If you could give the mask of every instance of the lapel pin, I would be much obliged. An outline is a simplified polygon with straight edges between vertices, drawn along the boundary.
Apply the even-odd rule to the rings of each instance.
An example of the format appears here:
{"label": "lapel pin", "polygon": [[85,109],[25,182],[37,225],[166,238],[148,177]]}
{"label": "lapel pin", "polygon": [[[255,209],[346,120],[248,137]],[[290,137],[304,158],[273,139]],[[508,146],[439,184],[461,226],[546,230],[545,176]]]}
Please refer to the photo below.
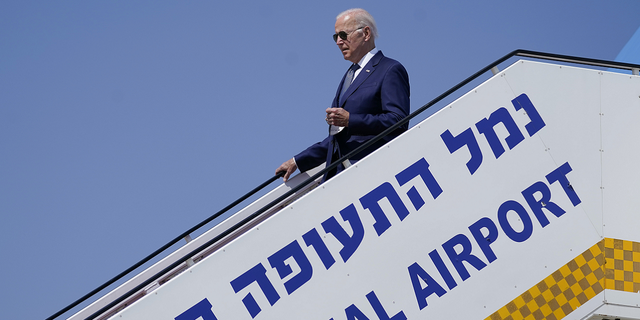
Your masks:
{"label": "lapel pin", "polygon": [[366,72],[370,72],[369,68],[368,70],[367,68]]}

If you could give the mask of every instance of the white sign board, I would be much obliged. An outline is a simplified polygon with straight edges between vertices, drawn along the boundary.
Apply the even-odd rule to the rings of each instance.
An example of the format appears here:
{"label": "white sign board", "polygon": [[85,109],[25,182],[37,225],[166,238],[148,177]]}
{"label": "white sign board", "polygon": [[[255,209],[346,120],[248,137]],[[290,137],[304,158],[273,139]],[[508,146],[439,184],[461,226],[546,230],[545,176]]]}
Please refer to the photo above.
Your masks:
{"label": "white sign board", "polygon": [[[443,318],[450,319],[483,319],[602,239],[609,230],[628,240],[640,241],[637,219],[627,218],[629,205],[638,208],[639,170],[632,171],[640,154],[633,138],[639,136],[637,121],[640,108],[640,81],[638,77],[534,62],[519,61],[401,136],[316,189],[116,315],[114,319],[229,320],[253,319],[390,320]],[[608,207],[617,212],[604,215]],[[616,193],[609,197],[608,186]]]}

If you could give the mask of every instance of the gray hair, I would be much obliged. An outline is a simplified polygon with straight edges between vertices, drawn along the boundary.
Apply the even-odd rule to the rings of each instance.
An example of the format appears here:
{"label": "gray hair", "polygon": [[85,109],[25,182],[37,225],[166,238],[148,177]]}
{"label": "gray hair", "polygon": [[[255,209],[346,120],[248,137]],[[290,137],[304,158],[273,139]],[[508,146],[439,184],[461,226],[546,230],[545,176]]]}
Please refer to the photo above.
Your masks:
{"label": "gray hair", "polygon": [[337,20],[347,15],[352,16],[355,20],[358,26],[359,27],[363,27],[368,26],[371,30],[373,39],[378,39],[378,32],[376,24],[374,18],[366,10],[359,8],[349,9],[344,11],[337,16],[336,19]]}

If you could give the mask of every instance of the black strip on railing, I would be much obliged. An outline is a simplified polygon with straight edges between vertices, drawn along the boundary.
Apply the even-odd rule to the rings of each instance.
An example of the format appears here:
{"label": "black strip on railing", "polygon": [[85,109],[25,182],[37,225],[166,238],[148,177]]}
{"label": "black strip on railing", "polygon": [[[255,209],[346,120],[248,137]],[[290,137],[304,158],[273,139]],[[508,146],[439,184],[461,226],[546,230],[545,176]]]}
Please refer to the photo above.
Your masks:
{"label": "black strip on railing", "polygon": [[[327,172],[336,168],[339,164],[363,151],[381,139],[390,134],[429,108],[505,61],[516,56],[520,56],[538,59],[558,61],[602,67],[631,70],[640,69],[640,65],[602,60],[577,57],[524,50],[515,50],[483,68],[448,90],[381,133],[293,188],[257,211],[176,261],[172,264],[88,317],[87,319],[93,319],[114,307],[155,281],[163,275],[179,266],[199,253],[245,225],[322,176]],[[243,201],[280,177],[284,175],[284,171],[279,173],[220,211],[187,231],[125,271],[83,297],[47,319],[52,320],[73,308],[122,278],[187,236]]]}
{"label": "black strip on railing", "polygon": [[640,68],[640,66],[633,64],[621,62],[615,62],[604,60],[585,58],[576,57],[564,55],[545,53],[540,52],[525,50],[517,50],[512,53],[515,55],[524,57],[558,61],[588,65],[600,67],[631,70]]}

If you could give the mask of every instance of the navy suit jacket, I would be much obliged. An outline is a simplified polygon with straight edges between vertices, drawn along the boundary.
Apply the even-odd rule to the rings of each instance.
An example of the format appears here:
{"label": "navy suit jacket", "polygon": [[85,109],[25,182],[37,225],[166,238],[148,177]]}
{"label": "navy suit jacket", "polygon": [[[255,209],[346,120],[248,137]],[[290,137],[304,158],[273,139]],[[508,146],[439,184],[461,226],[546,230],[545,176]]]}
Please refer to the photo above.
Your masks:
{"label": "navy suit jacket", "polygon": [[[311,146],[294,157],[297,165],[301,172],[314,168],[324,162],[328,165],[334,160],[347,154],[407,116],[410,111],[410,91],[408,75],[404,67],[398,61],[385,57],[380,50],[362,69],[347,90],[342,98],[339,97],[346,73],[339,86],[331,107],[336,108],[343,108],[349,112],[349,124],[339,133],[333,136],[330,135],[322,141]],[[386,137],[360,153],[349,160],[353,163],[359,160],[409,128],[407,124],[399,129],[390,136]],[[344,169],[341,163],[338,167],[338,172]]]}

